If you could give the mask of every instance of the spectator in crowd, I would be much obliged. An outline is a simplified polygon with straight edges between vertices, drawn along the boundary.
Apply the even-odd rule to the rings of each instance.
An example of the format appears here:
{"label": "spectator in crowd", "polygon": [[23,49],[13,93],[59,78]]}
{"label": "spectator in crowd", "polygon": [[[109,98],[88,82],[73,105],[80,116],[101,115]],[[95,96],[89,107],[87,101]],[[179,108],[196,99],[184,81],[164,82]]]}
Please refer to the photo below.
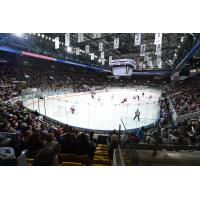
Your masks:
{"label": "spectator in crowd", "polygon": [[54,166],[58,165],[58,158],[54,151],[50,148],[44,148],[40,150],[35,157],[33,163],[34,166]]}
{"label": "spectator in crowd", "polygon": [[67,133],[63,135],[63,139],[61,143],[61,152],[65,154],[70,153],[76,153],[77,149],[77,142],[73,135],[74,134],[68,133]]}
{"label": "spectator in crowd", "polygon": [[56,140],[54,136],[54,133],[50,132],[46,135],[46,137],[45,141],[46,141],[44,145],[44,148],[48,148],[53,150],[54,153],[55,151],[56,155],[58,153],[60,149],[60,145]]}
{"label": "spectator in crowd", "polygon": [[77,145],[78,143],[77,148],[77,154],[83,155],[87,154],[91,160],[92,160],[96,149],[94,144],[89,142],[89,139],[87,135],[83,133],[81,133],[78,138]]}
{"label": "spectator in crowd", "polygon": [[38,151],[43,148],[43,144],[41,140],[40,139],[38,134],[34,133],[35,134],[32,134],[29,138],[27,142],[27,151],[28,149],[27,157],[34,158]]}

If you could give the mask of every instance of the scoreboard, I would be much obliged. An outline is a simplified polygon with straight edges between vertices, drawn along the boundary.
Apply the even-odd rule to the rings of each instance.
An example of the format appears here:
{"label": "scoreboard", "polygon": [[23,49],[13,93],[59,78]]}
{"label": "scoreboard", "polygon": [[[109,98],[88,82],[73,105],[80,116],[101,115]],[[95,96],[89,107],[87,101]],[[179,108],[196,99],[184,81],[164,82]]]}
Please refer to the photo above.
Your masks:
{"label": "scoreboard", "polygon": [[112,68],[112,72],[114,76],[131,76],[133,72],[133,69],[137,68],[136,67],[136,62],[134,60],[130,59],[114,59],[116,60],[112,60],[110,61],[110,65]]}

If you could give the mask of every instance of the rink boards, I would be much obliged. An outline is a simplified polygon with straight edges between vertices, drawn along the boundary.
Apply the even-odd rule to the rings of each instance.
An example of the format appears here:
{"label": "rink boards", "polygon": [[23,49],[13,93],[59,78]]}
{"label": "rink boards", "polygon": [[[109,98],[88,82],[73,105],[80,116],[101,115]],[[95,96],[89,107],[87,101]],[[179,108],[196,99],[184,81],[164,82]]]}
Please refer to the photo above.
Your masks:
{"label": "rink boards", "polygon": [[[47,116],[53,119],[72,126],[75,127],[100,131],[110,131],[114,129],[119,129],[119,126],[121,126],[121,130],[126,130],[130,131],[134,129],[139,128],[143,126],[149,126],[153,124],[160,119],[160,106],[158,102],[161,95],[161,91],[155,89],[137,88],[126,89],[116,88],[111,89],[95,91],[96,93],[94,100],[91,97],[91,93],[87,92],[64,94],[60,95],[46,96],[45,99],[30,99],[23,103],[28,108],[32,110],[38,110],[38,112],[44,115],[46,109],[46,116]],[[140,111],[140,121],[133,120],[137,107]],[[73,115],[71,112],[70,107],[74,106],[76,111]],[[128,101],[123,104],[120,102],[126,97]],[[140,99],[138,102],[137,96],[138,94]],[[144,93],[144,96],[141,94]],[[152,98],[148,97],[152,96]]]}

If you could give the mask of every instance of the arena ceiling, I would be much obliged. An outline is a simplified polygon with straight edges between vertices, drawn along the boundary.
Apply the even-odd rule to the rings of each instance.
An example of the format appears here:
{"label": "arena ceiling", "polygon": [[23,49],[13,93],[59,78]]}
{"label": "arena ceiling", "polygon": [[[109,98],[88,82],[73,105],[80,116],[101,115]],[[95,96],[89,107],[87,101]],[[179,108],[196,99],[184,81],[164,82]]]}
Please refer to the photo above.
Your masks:
{"label": "arena ceiling", "polygon": [[[101,33],[101,38],[94,38],[92,33],[84,33],[84,41],[78,43],[78,37],[77,33],[71,33],[70,40],[71,46],[75,47],[79,47],[83,50],[85,49],[85,45],[90,44],[90,51],[95,53],[95,55],[99,55],[99,42],[103,42],[104,46],[105,57],[108,61],[108,56],[112,56],[113,59],[124,58],[130,58],[134,59],[137,63],[144,60],[144,57],[140,57],[140,46],[134,46],[134,33]],[[169,61],[173,63],[175,56],[174,56],[182,46],[184,42],[184,39],[187,39],[187,34],[179,33],[164,33],[162,39],[162,59],[163,63],[167,62]],[[146,49],[145,51],[149,53],[149,57],[151,57],[152,61],[156,61],[157,57],[155,54],[156,46],[154,45],[155,33],[143,33],[141,43],[146,45]],[[54,38],[59,36],[61,42],[65,42],[64,34],[58,33],[60,34],[47,34]],[[119,49],[113,49],[114,43],[114,37],[119,37]]]}
{"label": "arena ceiling", "polygon": [[[0,45],[8,45],[16,48],[22,50],[30,51],[36,53],[57,57],[61,59],[67,59],[84,63],[93,64],[97,66],[103,67],[108,67],[108,60],[109,56],[112,56],[112,59],[125,58],[130,58],[134,59],[139,66],[139,62],[144,62],[144,56],[140,56],[140,46],[135,46],[134,41],[135,33],[101,33],[99,38],[94,38],[94,33],[84,33],[84,38],[83,42],[78,42],[78,33],[70,33],[70,46],[73,50],[69,53],[64,45],[65,41],[65,33],[24,33],[24,37],[18,37],[14,34],[6,34],[0,33]],[[194,44],[196,39],[199,38],[199,34],[181,33],[163,33],[162,40],[162,68],[166,68],[171,69],[179,62],[190,49]],[[156,50],[156,46],[154,45],[155,33],[142,33],[141,40],[141,44],[146,44],[146,48],[145,52],[148,52],[150,58],[151,57],[154,66],[156,66],[156,61],[157,57],[155,54]],[[104,66],[99,62],[100,55],[99,48],[99,42],[103,42],[103,48],[105,55],[106,62]],[[196,65],[200,60],[200,52],[195,54],[186,65]],[[95,53],[95,60],[91,62],[90,55],[85,53],[85,45],[90,45],[90,52]],[[54,38],[59,37],[60,44],[60,48],[55,50]],[[114,49],[114,38],[119,37],[119,49]],[[80,55],[76,55],[74,50],[79,46],[81,50]],[[148,69],[148,65],[146,68]]]}

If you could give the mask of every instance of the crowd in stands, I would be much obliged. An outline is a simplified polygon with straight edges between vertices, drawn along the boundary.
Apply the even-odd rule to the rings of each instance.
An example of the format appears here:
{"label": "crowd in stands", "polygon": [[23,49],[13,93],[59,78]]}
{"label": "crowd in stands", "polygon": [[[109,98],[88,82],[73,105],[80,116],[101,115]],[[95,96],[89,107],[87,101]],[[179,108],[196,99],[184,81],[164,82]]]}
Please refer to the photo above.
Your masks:
{"label": "crowd in stands", "polygon": [[189,113],[198,112],[200,111],[200,79],[192,78],[194,79],[190,79],[186,80],[185,81],[175,85],[175,87],[168,87],[168,92],[170,96],[172,103],[174,106],[178,115],[181,115]]}
{"label": "crowd in stands", "polygon": [[[34,165],[46,165],[50,163],[57,166],[57,154],[61,153],[65,154],[70,153],[74,153],[80,155],[87,155],[92,161],[98,142],[97,135],[93,132],[82,132],[78,129],[72,128],[66,125],[64,126],[58,125],[52,126],[41,122],[39,113],[35,112],[31,113],[24,107],[21,102],[16,102],[14,105],[7,101],[12,98],[21,94],[22,86],[18,81],[26,81],[28,87],[37,87],[47,89],[52,89],[72,87],[76,91],[82,91],[85,85],[92,87],[93,85],[105,87],[120,81],[107,79],[105,75],[83,69],[65,68],[62,66],[40,67],[20,66],[19,69],[10,66],[4,67],[0,66],[1,84],[0,101],[0,132],[8,132],[16,135],[15,139],[10,141],[9,145],[14,148],[16,157],[20,155],[23,150],[27,150],[27,157],[34,158]],[[161,121],[153,129],[146,130],[142,127],[125,138],[120,138],[124,141],[130,141],[133,143],[155,144],[158,139],[160,144],[171,145],[200,145],[200,120],[186,121],[174,125],[172,118],[172,113],[167,98],[163,97],[161,100]],[[172,87],[167,87],[167,91],[178,114],[184,114],[190,112],[195,112],[200,111],[200,80],[190,80]],[[109,138],[109,153],[111,159],[113,150],[119,143],[118,133],[114,131]],[[142,80],[126,79],[120,80],[121,86],[142,84]],[[156,84],[157,80],[149,82],[147,80],[144,85]],[[0,137],[0,144],[4,142]]]}
{"label": "crowd in stands", "polygon": [[[96,147],[97,143],[96,134],[92,132],[80,132],[79,130],[70,128],[67,125],[63,127],[59,126],[55,127],[46,125],[40,121],[38,113],[31,113],[19,103],[16,103],[14,106],[10,104],[1,101],[0,106],[0,132],[4,132],[13,133],[14,140],[10,141],[9,145],[14,148],[16,156],[17,158],[23,150],[27,150],[27,158],[34,158],[40,151],[40,150],[48,148],[56,155],[58,152],[66,154],[67,153],[73,153],[81,155],[87,155],[92,161]],[[0,141],[0,143],[4,141]]]}
{"label": "crowd in stands", "polygon": [[174,123],[172,119],[172,111],[169,104],[168,98],[164,97],[163,97],[161,101],[161,114],[160,112],[161,117],[159,123],[150,129],[145,130],[144,127],[131,134],[130,133],[130,138],[129,138],[132,143],[147,144],[156,144],[156,141],[158,144],[169,145],[200,145],[200,118],[197,118],[189,120],[185,120],[182,122]]}

